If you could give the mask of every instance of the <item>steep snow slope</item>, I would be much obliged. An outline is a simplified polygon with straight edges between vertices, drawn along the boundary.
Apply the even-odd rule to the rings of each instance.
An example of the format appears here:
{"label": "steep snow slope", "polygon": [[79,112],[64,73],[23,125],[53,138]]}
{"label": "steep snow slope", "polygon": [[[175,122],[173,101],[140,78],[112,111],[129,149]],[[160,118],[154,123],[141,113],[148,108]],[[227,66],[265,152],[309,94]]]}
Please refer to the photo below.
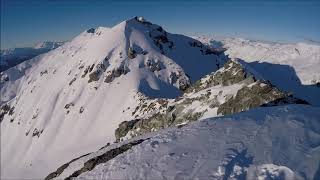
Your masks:
{"label": "steep snow slope", "polygon": [[203,36],[195,38],[205,43],[218,47],[223,47],[227,49],[225,53],[229,55],[230,58],[241,58],[265,78],[284,91],[292,92],[300,98],[304,99],[315,105],[320,106],[320,88],[318,87],[320,82],[320,46],[316,44],[308,44],[304,43],[288,44],[275,43],[259,41],[255,41],[238,38],[220,38]]}
{"label": "steep snow slope", "polygon": [[42,42],[37,44],[33,47],[19,48],[15,48],[3,50],[1,50],[0,55],[0,60],[1,58],[0,65],[0,72],[4,71],[10,68],[15,66],[20,63],[26,60],[28,60],[38,55],[45,53],[62,45],[65,42]]}
{"label": "steep snow slope", "polygon": [[178,128],[167,129],[157,134],[150,134],[105,147],[96,152],[85,155],[62,166],[48,177],[48,179],[55,177],[59,179],[69,177],[76,177],[80,179],[187,179],[271,179],[317,179],[315,175],[320,173],[319,163],[320,159],[320,108],[304,105],[289,105],[280,107],[267,107],[218,118],[213,118],[194,123]]}
{"label": "steep snow slope", "polygon": [[184,36],[167,33],[160,26],[152,24],[142,19],[134,18],[119,24],[112,28],[105,28],[101,27],[88,30],[58,48],[24,63],[3,73],[5,81],[1,81],[1,102],[7,102],[2,108],[10,107],[10,111],[1,118],[1,178],[42,178],[56,167],[69,159],[94,150],[106,142],[111,142],[115,140],[114,131],[122,121],[131,120],[131,113],[122,110],[135,106],[140,102],[136,97],[138,92],[150,97],[175,97],[192,83],[207,73],[217,70],[224,61],[223,55],[220,59],[218,53],[213,51],[194,39]]}

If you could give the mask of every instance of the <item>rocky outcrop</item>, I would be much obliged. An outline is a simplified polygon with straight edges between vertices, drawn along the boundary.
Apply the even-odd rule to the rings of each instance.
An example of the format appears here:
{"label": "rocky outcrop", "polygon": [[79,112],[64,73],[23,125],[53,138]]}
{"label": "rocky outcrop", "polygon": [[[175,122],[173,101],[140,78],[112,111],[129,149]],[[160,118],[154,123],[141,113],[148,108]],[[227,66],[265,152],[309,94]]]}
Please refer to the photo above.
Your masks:
{"label": "rocky outcrop", "polygon": [[189,88],[186,91],[186,93],[195,92],[214,86],[220,85],[223,86],[229,86],[243,81],[246,80],[246,83],[250,83],[256,81],[256,77],[251,73],[242,65],[238,62],[230,59],[231,60],[227,61],[223,67],[214,73],[210,74],[196,82]]}
{"label": "rocky outcrop", "polygon": [[96,65],[98,66],[96,66],[94,71],[89,74],[89,78],[88,83],[95,81],[98,81],[99,80],[101,75],[102,75],[102,73],[106,71],[106,66],[103,62],[98,64]]}
{"label": "rocky outcrop", "polygon": [[147,59],[145,62],[145,66],[149,68],[147,69],[151,69],[149,70],[153,72],[157,71],[161,71],[159,70],[163,69],[163,66],[160,61],[158,61],[154,59]]}
{"label": "rocky outcrop", "polygon": [[139,121],[140,120],[134,120],[130,121],[125,121],[120,124],[118,129],[116,129],[115,133],[116,139],[121,139],[119,138],[123,137],[134,127],[135,123]]}
{"label": "rocky outcrop", "polygon": [[135,17],[136,21],[150,27],[152,26],[152,30],[149,32],[149,36],[153,41],[155,45],[159,48],[162,54],[165,54],[165,47],[169,49],[171,49],[174,47],[174,43],[168,38],[168,34],[162,27],[151,23],[145,20],[144,18],[140,17],[141,18]]}
{"label": "rocky outcrop", "polygon": [[14,110],[15,108],[13,105],[11,108],[11,106],[7,104],[3,104],[0,108],[0,124],[4,118],[5,114],[6,115],[12,116],[14,114]]}
{"label": "rocky outcrop", "polygon": [[184,91],[189,87],[191,83],[188,77],[187,79],[186,77],[182,71],[177,71],[179,72],[172,72],[169,76],[169,80],[170,84],[172,84],[176,86],[179,90]]}
{"label": "rocky outcrop", "polygon": [[128,51],[127,55],[128,53],[128,58],[130,59],[134,59],[136,56],[136,51],[131,47],[129,47]]}
{"label": "rocky outcrop", "polygon": [[[132,114],[135,118],[134,120],[122,122],[119,126],[115,133],[117,141],[165,128],[173,126],[178,126],[201,119],[205,114],[210,112],[211,116],[215,112],[215,116],[226,115],[239,112],[246,111],[253,108],[261,106],[273,106],[287,104],[308,104],[306,101],[295,98],[291,95],[280,90],[274,86],[269,82],[257,77],[259,76],[240,63],[235,60],[229,60],[224,66],[216,72],[206,76],[198,81],[190,87],[186,89],[184,95],[175,99],[161,99],[166,102],[165,106],[157,106],[157,101],[146,99],[142,100],[142,103],[138,105]],[[160,110],[156,111],[152,107],[156,107]]]}
{"label": "rocky outcrop", "polygon": [[242,88],[238,91],[236,95],[229,99],[224,103],[219,106],[217,112],[218,114],[227,115],[234,113],[245,111],[255,107],[270,105],[293,104],[308,104],[307,102],[293,97],[288,94],[281,91],[274,86],[268,82],[258,81]]}
{"label": "rocky outcrop", "polygon": [[105,79],[104,82],[109,83],[110,83],[116,78],[126,74],[129,72],[129,69],[122,64],[121,65],[121,66],[110,71],[108,71]]}

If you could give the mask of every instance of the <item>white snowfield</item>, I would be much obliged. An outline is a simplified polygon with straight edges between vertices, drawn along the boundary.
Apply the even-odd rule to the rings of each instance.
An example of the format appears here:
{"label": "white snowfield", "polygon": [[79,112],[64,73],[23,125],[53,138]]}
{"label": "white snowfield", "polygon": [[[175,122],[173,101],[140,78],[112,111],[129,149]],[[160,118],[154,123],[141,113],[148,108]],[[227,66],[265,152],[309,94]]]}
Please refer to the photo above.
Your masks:
{"label": "white snowfield", "polygon": [[85,156],[69,164],[56,179],[60,179],[68,177],[83,167],[84,163],[94,158],[100,158],[103,154],[124,144],[142,139],[146,140],[108,161],[97,165],[90,171],[84,172],[77,177],[77,179],[189,179],[276,179],[292,180],[297,179],[316,179],[320,174],[319,162],[320,158],[320,108],[306,105],[290,105],[286,106],[259,108],[225,117],[213,118],[192,123],[180,128],[165,129],[160,132],[139,137],[103,148],[98,151]]}
{"label": "white snowfield", "polygon": [[[132,108],[139,104],[135,96],[139,91],[150,97],[176,97],[181,94],[179,90],[184,84],[188,84],[217,69],[217,64],[222,63],[219,57],[213,54],[204,55],[199,47],[192,47],[190,43],[198,41],[185,36],[167,33],[159,26],[130,19],[110,28],[100,27],[86,31],[58,48],[36,58],[21,64],[4,72],[8,77],[9,81],[1,81],[1,102],[8,102],[14,109],[13,115],[6,115],[1,123],[1,178],[43,178],[57,167],[70,159],[95,150],[107,142],[113,143],[115,139],[114,131],[122,121],[131,120]],[[130,58],[129,47],[134,50],[134,59]],[[104,82],[111,73],[111,82]],[[122,112],[129,107],[130,111]]]}
{"label": "white snowfield", "polygon": [[320,106],[320,88],[312,85],[313,84],[320,83],[320,45],[318,44],[297,43],[287,44],[270,42],[256,41],[239,38],[222,38],[206,36],[194,37],[204,43],[219,47],[223,47],[227,49],[226,53],[231,58],[240,58],[242,59],[266,79],[270,81],[275,85],[285,91],[294,93],[298,97],[306,100],[314,105]]}

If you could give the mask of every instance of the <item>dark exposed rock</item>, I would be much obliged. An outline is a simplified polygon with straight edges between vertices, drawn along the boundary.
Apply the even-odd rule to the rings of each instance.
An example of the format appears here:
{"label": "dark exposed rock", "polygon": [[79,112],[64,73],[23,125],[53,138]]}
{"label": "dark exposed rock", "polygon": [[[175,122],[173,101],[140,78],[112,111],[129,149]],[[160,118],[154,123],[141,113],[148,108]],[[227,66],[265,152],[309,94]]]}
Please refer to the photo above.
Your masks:
{"label": "dark exposed rock", "polygon": [[106,78],[104,82],[109,83],[113,81],[116,77],[119,77],[124,74],[124,75],[128,73],[129,72],[128,68],[127,68],[123,65],[121,65],[121,66],[117,68],[112,70],[112,71],[107,72],[107,74]]}
{"label": "dark exposed rock", "polygon": [[95,64],[90,65],[92,66],[87,66],[84,71],[81,77],[84,78],[87,74],[88,73],[92,71],[95,65]]}
{"label": "dark exposed rock", "polygon": [[[137,145],[140,144],[146,140],[147,139],[141,139],[139,140],[133,141],[123,145],[117,148],[112,149],[99,156],[94,157],[85,162],[82,168],[74,172],[73,174],[66,178],[66,180],[70,180],[75,177],[77,177],[83,173],[90,171],[98,165],[106,162],[127,151],[132,148],[132,147]],[[63,171],[65,169],[74,161],[76,160],[77,159],[65,164],[57,169],[58,170],[48,175],[45,179],[46,180],[52,179],[60,175]]]}
{"label": "dark exposed rock", "polygon": [[84,67],[84,65],[80,65],[78,69],[83,69]]}
{"label": "dark exposed rock", "polygon": [[226,86],[238,83],[244,80],[250,76],[251,76],[242,65],[234,61],[230,60],[224,66],[225,71],[218,71],[218,72],[214,74],[214,78],[210,79],[214,86],[217,85],[222,84],[220,85]]}
{"label": "dark exposed rock", "polygon": [[69,86],[73,85],[72,84],[76,79],[77,78],[74,78],[69,82]]}
{"label": "dark exposed rock", "polygon": [[190,85],[191,84],[189,79],[180,78],[183,77],[182,74],[182,72],[172,72],[169,76],[170,80],[169,78],[169,82],[172,84],[176,84],[178,81],[178,87],[181,91],[185,91]]}
{"label": "dark exposed rock", "polygon": [[13,106],[12,106],[9,111],[9,115],[12,116],[14,112],[15,107]]}
{"label": "dark exposed rock", "polygon": [[38,116],[38,114],[37,113],[33,115],[32,119],[36,119]]}
{"label": "dark exposed rock", "polygon": [[93,81],[98,81],[99,80],[99,76],[100,72],[101,71],[97,70],[89,74],[89,78],[88,83],[92,82]]}
{"label": "dark exposed rock", "polygon": [[190,88],[186,89],[185,93],[196,92],[205,89],[209,87],[220,85],[225,86],[227,86],[242,82],[242,81],[246,80],[246,83],[251,83],[256,81],[256,78],[241,65],[240,63],[233,60],[228,60],[230,61],[227,61],[222,69],[220,69],[214,73],[209,75],[205,79],[201,79],[193,84]]}
{"label": "dark exposed rock", "polygon": [[49,180],[54,178],[60,175],[71,163],[77,160],[90,154],[89,152],[88,154],[86,154],[74,159],[69,162],[65,164],[64,164],[58,168],[55,172],[51,173],[46,177],[45,176],[45,180]]}
{"label": "dark exposed rock", "polygon": [[165,43],[169,42],[168,38],[164,35],[159,35],[155,37],[154,36],[154,40],[158,43]]}
{"label": "dark exposed rock", "polygon": [[172,49],[174,45],[174,44],[168,37],[168,33],[161,27],[159,26],[153,29],[153,30],[149,32],[149,36],[153,41],[155,45],[159,48],[162,54],[165,54],[164,49],[164,47],[169,47],[167,48]]}
{"label": "dark exposed rock", "polygon": [[111,143],[107,143],[107,144],[99,149],[100,150],[105,148],[111,145],[109,144]]}
{"label": "dark exposed rock", "polygon": [[115,134],[117,141],[120,141],[122,137],[126,136],[129,131],[132,137],[140,135],[161,129],[167,128],[172,126],[176,126],[187,121],[187,122],[191,121],[195,121],[199,119],[203,114],[206,111],[200,112],[194,112],[190,111],[186,113],[182,112],[184,109],[185,103],[181,103],[181,105],[178,105],[174,107],[170,106],[167,109],[166,113],[162,114],[163,113],[157,113],[152,116],[148,118],[142,119],[136,119],[131,121],[127,121],[120,124],[118,128],[116,129]]}
{"label": "dark exposed rock", "polygon": [[149,68],[151,72],[159,71],[163,68],[161,63],[159,62],[161,61],[156,61],[152,59],[149,59],[145,61],[145,66]]}
{"label": "dark exposed rock", "polygon": [[89,71],[90,73],[93,69],[95,65],[96,64],[92,64],[89,69]]}
{"label": "dark exposed rock", "polygon": [[137,53],[136,52],[132,47],[129,47],[128,52],[128,58],[130,59],[134,59],[135,58]]}
{"label": "dark exposed rock", "polygon": [[84,107],[80,107],[80,108],[79,112],[82,113],[83,113],[84,109]]}
{"label": "dark exposed rock", "polygon": [[14,112],[15,107],[14,106],[10,107],[11,106],[7,104],[3,104],[0,108],[0,124],[4,118],[4,117],[7,113],[10,117],[11,116],[15,113]]}
{"label": "dark exposed rock", "polygon": [[101,73],[106,71],[106,65],[105,67],[104,62],[97,64],[96,69],[92,72],[91,71],[93,70],[93,66],[90,67],[89,72],[91,72],[89,75],[89,78],[88,83],[95,81],[98,81],[99,80],[101,75],[103,74]]}
{"label": "dark exposed rock", "polygon": [[239,90],[235,96],[229,99],[224,103],[220,105],[217,111],[218,114],[227,115],[234,113],[245,111],[255,107],[264,106],[270,105],[270,106],[274,105],[293,104],[291,103],[298,104],[308,104],[306,101],[294,98],[285,93],[281,91],[268,82],[258,81],[251,85],[243,87]]}
{"label": "dark exposed rock", "polygon": [[45,70],[40,72],[40,76],[45,75],[43,74],[48,74],[48,72],[49,71]]}
{"label": "dark exposed rock", "polygon": [[74,103],[68,103],[70,104],[66,104],[64,108],[67,109],[68,109],[72,106],[74,106]]}
{"label": "dark exposed rock", "polygon": [[95,28],[91,28],[87,30],[87,33],[95,33]]}
{"label": "dark exposed rock", "polygon": [[84,71],[84,72],[81,77],[84,78],[87,74],[89,72],[90,66],[87,66]]}
{"label": "dark exposed rock", "polygon": [[124,136],[128,133],[128,131],[132,129],[136,122],[140,121],[137,119],[138,120],[125,121],[119,124],[119,128],[117,128],[115,132],[115,136],[117,140]]}
{"label": "dark exposed rock", "polygon": [[44,132],[43,131],[42,129],[41,131],[36,128],[33,130],[32,137],[33,137],[37,136],[39,139],[40,135]]}

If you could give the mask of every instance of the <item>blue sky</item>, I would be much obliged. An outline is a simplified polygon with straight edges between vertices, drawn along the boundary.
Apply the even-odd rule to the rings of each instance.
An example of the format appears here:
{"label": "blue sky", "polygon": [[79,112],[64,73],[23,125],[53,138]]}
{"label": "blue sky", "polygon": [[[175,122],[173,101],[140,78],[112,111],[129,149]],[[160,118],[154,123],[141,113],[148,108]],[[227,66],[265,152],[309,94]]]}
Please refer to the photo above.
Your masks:
{"label": "blue sky", "polygon": [[177,0],[165,1],[130,0],[98,1],[70,0],[1,0],[1,49],[15,47],[31,46],[37,42],[48,40],[69,40],[83,31],[91,27],[104,26],[112,26],[131,17],[138,16],[143,16],[148,20],[162,26],[169,32],[193,35],[202,34],[211,34],[242,37],[272,41],[293,42],[309,39],[320,41],[320,0],[315,0],[299,1],[295,0],[271,1],[238,0],[224,1],[213,1],[208,0],[200,1],[193,0],[189,1]]}

